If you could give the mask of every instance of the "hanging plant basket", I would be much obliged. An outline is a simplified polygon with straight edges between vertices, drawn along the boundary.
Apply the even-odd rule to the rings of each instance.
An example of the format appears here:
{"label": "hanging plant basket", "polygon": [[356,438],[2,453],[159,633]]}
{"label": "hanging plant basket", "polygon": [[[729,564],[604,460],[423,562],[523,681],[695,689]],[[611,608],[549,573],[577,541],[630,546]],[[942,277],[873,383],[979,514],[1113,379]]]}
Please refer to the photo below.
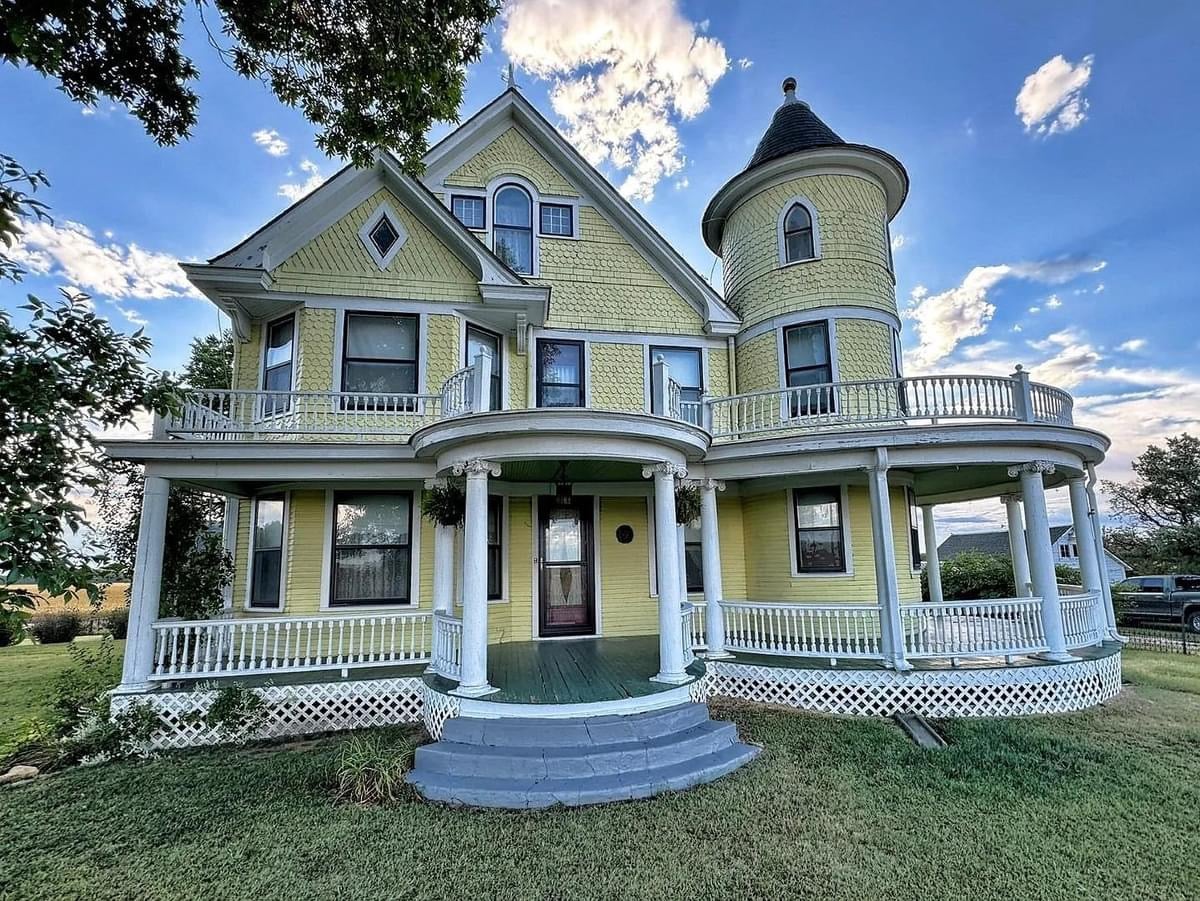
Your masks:
{"label": "hanging plant basket", "polygon": [[462,526],[465,518],[465,489],[461,480],[449,480],[444,484],[435,486],[426,490],[423,494],[421,504],[422,514],[428,519],[438,525],[456,527]]}
{"label": "hanging plant basket", "polygon": [[700,491],[696,486],[688,485],[681,485],[676,488],[675,496],[676,518],[677,524],[687,525],[699,518],[701,513]]}

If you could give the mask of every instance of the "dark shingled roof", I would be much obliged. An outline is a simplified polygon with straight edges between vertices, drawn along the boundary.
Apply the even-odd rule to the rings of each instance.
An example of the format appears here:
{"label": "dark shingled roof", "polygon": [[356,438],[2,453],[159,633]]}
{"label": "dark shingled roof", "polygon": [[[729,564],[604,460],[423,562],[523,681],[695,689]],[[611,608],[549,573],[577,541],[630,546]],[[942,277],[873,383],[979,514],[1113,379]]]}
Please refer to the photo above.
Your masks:
{"label": "dark shingled roof", "polygon": [[[999,531],[951,534],[938,546],[939,556],[942,560],[948,560],[966,552],[978,552],[993,555],[1009,556],[1008,531]],[[1071,529],[1070,525],[1050,526],[1050,535],[1051,543],[1057,542],[1059,538]]]}
{"label": "dark shingled roof", "polygon": [[805,102],[795,97],[795,80],[789,78],[784,84],[785,100],[774,115],[773,119],[746,168],[747,171],[769,161],[795,152],[821,147],[845,145],[845,141],[820,119]]}

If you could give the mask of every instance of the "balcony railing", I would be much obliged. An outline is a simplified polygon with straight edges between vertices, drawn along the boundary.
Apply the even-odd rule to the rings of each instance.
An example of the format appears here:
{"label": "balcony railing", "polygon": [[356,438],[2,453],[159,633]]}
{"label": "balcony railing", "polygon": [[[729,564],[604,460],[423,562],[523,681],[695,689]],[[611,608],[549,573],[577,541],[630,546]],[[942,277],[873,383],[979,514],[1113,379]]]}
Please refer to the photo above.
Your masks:
{"label": "balcony railing", "polygon": [[906,657],[912,659],[923,658],[1026,655],[1046,651],[1047,647],[1041,619],[1041,598],[1013,598],[993,600],[908,604],[901,606]]}
{"label": "balcony railing", "polygon": [[[777,433],[797,433],[960,421],[999,421],[1071,425],[1073,400],[1066,391],[1032,382],[1021,369],[1011,376],[947,375],[841,382],[752,392],[731,396],[684,400],[681,385],[669,377],[664,360],[652,366],[652,409],[665,411],[665,417],[705,429],[717,443],[750,439]],[[167,434],[179,437],[209,439],[335,436],[352,439],[384,438],[403,441],[418,429],[442,420],[489,410],[490,359],[481,355],[473,364],[452,374],[435,394],[396,394],[298,391],[286,392],[227,390],[194,391],[187,396],[180,414],[165,424]]]}

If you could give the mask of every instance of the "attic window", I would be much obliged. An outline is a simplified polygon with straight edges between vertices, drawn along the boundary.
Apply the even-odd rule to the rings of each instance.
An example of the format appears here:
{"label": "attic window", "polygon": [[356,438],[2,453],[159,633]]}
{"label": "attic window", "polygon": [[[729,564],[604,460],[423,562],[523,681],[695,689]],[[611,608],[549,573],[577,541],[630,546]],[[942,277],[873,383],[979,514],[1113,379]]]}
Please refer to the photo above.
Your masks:
{"label": "attic window", "polygon": [[387,202],[381,204],[367,219],[359,231],[360,239],[380,269],[385,269],[407,240],[407,233],[395,212]]}

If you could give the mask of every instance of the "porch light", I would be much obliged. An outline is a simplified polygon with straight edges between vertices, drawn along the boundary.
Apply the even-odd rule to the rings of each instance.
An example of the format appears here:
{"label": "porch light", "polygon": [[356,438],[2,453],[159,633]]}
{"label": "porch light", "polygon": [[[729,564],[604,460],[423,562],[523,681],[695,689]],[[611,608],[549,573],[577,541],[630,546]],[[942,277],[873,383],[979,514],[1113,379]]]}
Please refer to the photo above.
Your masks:
{"label": "porch light", "polygon": [[556,477],[555,496],[555,500],[557,504],[564,506],[570,505],[573,500],[573,491],[571,483],[567,480],[566,473],[567,463],[564,461],[559,464],[559,469]]}

